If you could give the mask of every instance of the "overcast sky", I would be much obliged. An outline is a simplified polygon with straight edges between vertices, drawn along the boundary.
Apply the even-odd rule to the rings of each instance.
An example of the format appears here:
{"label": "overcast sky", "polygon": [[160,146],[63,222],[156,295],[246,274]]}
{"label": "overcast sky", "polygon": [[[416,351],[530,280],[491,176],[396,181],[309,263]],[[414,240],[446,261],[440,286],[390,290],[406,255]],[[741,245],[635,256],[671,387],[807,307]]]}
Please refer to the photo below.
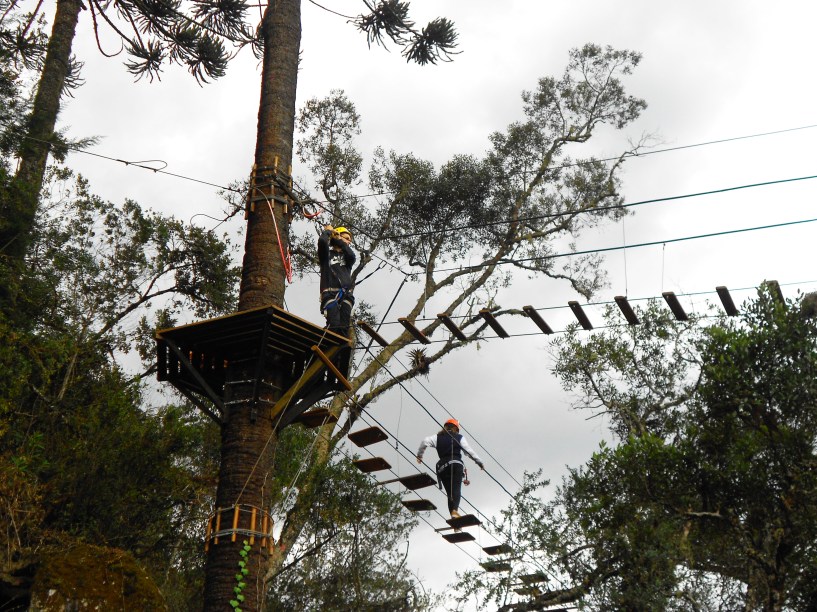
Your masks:
{"label": "overcast sky", "polygon": [[[817,174],[813,161],[817,128],[798,129],[816,124],[814,66],[814,3],[734,0],[677,2],[550,0],[413,0],[412,16],[418,24],[443,15],[457,23],[460,53],[453,62],[427,67],[406,64],[397,50],[367,49],[365,37],[340,18],[304,0],[299,102],[342,88],[357,106],[364,130],[357,144],[368,157],[377,145],[442,163],[456,153],[484,154],[490,133],[521,117],[520,91],[534,88],[539,77],[562,74],[569,49],[591,42],[643,52],[643,62],[625,85],[650,105],[639,120],[621,133],[606,135],[592,152],[604,156],[615,155],[644,133],[654,134],[666,148],[787,130],[782,133],[645,156],[626,162],[623,175],[625,200],[634,202]],[[85,84],[60,116],[72,137],[102,136],[93,152],[130,161],[162,159],[168,171],[223,185],[248,175],[253,159],[259,92],[259,65],[245,50],[219,82],[201,88],[180,67],[167,68],[161,82],[134,84],[118,59],[106,59],[95,49],[87,11],[82,13],[76,53],[85,64]],[[507,339],[490,339],[451,356],[424,380],[406,386],[441,421],[450,413],[462,421],[466,434],[477,440],[488,470],[512,492],[516,486],[497,461],[521,482],[523,471],[541,468],[558,484],[566,465],[579,466],[607,435],[603,421],[570,409],[571,401],[550,374],[547,341],[541,334]],[[688,310],[701,309],[716,285],[726,285],[740,304],[763,279],[778,279],[786,296],[815,289],[815,223],[610,252],[605,261],[611,283],[592,302],[609,302],[617,294],[642,299],[666,292],[710,294],[681,299]],[[580,250],[638,244],[815,218],[814,179],[640,206],[623,224],[607,226],[579,240]],[[222,204],[214,188],[76,153],[68,162],[89,178],[93,191],[118,204],[128,196],[149,207],[188,219],[198,212],[218,217]],[[427,586],[439,590],[483,556],[478,545],[451,546],[422,521],[410,540],[410,564]],[[502,307],[555,307],[542,313],[557,330],[573,320],[566,301],[578,298],[564,282],[520,279],[497,297]],[[437,426],[405,391],[393,391],[371,409],[374,417],[412,449]],[[492,516],[509,501],[504,491],[474,468],[465,495],[481,512]],[[315,282],[297,280],[287,291],[289,309],[320,324]],[[401,280],[385,272],[360,286],[357,294],[384,311]],[[376,449],[403,476],[414,469],[396,454],[393,443]],[[363,10],[360,0],[323,0],[336,11],[353,16]],[[513,333],[536,332],[531,323],[521,320],[507,323]],[[413,294],[397,302],[388,320],[404,315]],[[426,488],[427,496],[444,509],[444,496]],[[488,546],[498,541],[483,530],[478,543]],[[382,335],[395,338],[400,328],[386,325]],[[600,307],[589,306],[590,318],[600,322]],[[437,527],[443,521],[434,514],[428,519]],[[295,177],[307,174],[296,166]]]}

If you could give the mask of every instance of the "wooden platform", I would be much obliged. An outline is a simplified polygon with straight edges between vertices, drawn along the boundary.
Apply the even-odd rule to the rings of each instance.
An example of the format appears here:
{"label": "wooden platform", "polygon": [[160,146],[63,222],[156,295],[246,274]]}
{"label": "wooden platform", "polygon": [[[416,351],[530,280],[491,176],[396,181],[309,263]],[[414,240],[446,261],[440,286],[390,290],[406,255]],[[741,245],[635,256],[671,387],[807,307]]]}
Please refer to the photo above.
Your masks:
{"label": "wooden platform", "polygon": [[513,553],[514,551],[510,545],[504,543],[498,545],[483,547],[483,551],[487,554],[492,556],[499,554]]}
{"label": "wooden platform", "polygon": [[[172,384],[217,421],[230,409],[225,400],[228,368],[233,368],[231,385],[245,387],[243,396],[251,395],[254,408],[258,405],[260,395],[287,394],[285,402],[276,408],[284,414],[279,422],[279,428],[287,425],[308,408],[338,390],[337,378],[327,374],[327,367],[316,359],[312,346],[331,356],[347,345],[349,340],[275,306],[266,306],[156,332],[157,379]],[[276,381],[262,380],[261,373],[272,366],[276,373]],[[212,412],[200,403],[202,398],[210,400],[217,410]]]}

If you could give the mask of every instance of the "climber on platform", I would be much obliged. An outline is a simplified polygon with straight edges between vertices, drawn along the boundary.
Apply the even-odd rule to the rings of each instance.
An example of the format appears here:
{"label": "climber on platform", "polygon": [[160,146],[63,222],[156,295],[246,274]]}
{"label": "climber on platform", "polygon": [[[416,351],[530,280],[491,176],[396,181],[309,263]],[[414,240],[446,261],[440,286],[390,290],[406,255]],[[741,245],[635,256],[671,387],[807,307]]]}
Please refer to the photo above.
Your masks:
{"label": "climber on platform", "polygon": [[352,235],[345,227],[334,228],[327,224],[318,239],[318,256],[320,267],[320,297],[321,311],[326,317],[328,329],[348,338],[352,309],[355,301],[353,293],[352,267],[357,259],[351,247]]}

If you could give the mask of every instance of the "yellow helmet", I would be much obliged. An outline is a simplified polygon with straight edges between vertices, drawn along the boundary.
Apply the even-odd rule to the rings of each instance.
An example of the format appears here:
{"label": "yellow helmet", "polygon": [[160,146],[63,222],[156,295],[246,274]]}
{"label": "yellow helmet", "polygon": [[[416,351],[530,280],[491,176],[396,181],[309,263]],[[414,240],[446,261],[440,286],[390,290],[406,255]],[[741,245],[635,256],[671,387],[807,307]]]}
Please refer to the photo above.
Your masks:
{"label": "yellow helmet", "polygon": [[349,237],[350,243],[353,239],[353,237],[351,232],[345,227],[341,226],[342,227],[337,227],[333,230],[339,235],[347,234]]}

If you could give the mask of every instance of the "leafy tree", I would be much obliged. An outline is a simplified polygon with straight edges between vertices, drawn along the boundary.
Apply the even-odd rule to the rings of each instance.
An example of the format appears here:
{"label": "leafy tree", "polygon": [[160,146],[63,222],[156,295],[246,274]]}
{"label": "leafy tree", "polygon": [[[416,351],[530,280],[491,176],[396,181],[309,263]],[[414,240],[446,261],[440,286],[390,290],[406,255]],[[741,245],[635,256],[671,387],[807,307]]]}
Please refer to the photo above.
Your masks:
{"label": "leafy tree", "polygon": [[143,332],[157,324],[170,325],[179,313],[191,309],[208,316],[233,308],[235,271],[229,245],[210,232],[143,210],[131,201],[119,209],[91,194],[86,183],[62,170],[55,175],[37,223],[33,244],[22,268],[0,260],[4,294],[15,294],[16,300],[0,302],[0,366],[5,374],[0,382],[0,467],[3,504],[0,511],[4,555],[0,564],[0,601],[27,597],[24,579],[53,546],[68,546],[71,539],[128,550],[153,571],[154,580],[177,601],[175,609],[187,609],[200,595],[201,561],[195,554],[211,496],[216,429],[188,407],[164,406],[151,408],[141,376],[129,375],[118,363],[137,344],[147,347]]}
{"label": "leafy tree", "polygon": [[[621,129],[638,116],[645,103],[626,94],[620,79],[631,72],[641,58],[635,53],[590,45],[572,51],[563,77],[540,79],[537,90],[523,94],[525,120],[492,137],[493,147],[484,159],[459,155],[439,169],[411,155],[379,152],[370,173],[369,189],[388,194],[372,211],[353,192],[360,178],[360,155],[353,150],[353,139],[358,129],[354,106],[338,91],[325,100],[308,102],[299,118],[299,127],[306,135],[299,145],[299,157],[316,173],[330,221],[353,228],[361,257],[354,274],[360,279],[374,264],[376,257],[404,264],[418,262],[422,270],[406,278],[416,295],[407,317],[413,321],[432,300],[445,300],[439,311],[451,314],[463,311],[459,324],[467,338],[463,342],[452,336],[424,361],[432,365],[450,353],[478,340],[487,325],[475,310],[480,300],[498,315],[510,314],[491,301],[492,290],[509,280],[511,267],[569,282],[587,296],[603,283],[603,273],[594,259],[584,259],[558,268],[550,257],[556,240],[575,236],[585,228],[622,217],[618,181],[621,159],[609,165],[592,158],[574,160],[568,156],[571,147],[584,143],[605,123]],[[335,444],[348,431],[357,414],[398,383],[418,375],[423,370],[419,365],[393,378],[381,379],[382,369],[414,340],[406,331],[376,353],[364,356],[349,393],[336,396],[329,409],[339,418],[346,410],[349,417],[337,430],[331,425],[323,428],[319,462],[328,462]],[[304,265],[313,265],[311,238],[304,237],[294,245]],[[302,525],[293,520],[280,536],[286,551],[297,539]],[[308,506],[306,494],[292,509],[293,516]],[[427,335],[433,334],[441,324],[436,320],[421,330]],[[285,561],[281,556],[273,559],[271,574]],[[476,265],[460,265],[468,257],[476,260]],[[300,489],[307,494],[311,486],[308,482]]]}
{"label": "leafy tree", "polygon": [[[584,466],[572,470],[550,503],[528,504],[526,512],[517,513],[514,534],[558,576],[576,586],[572,598],[603,609],[654,610],[759,610],[810,609],[815,602],[813,543],[817,534],[817,491],[814,472],[817,431],[817,346],[817,323],[809,309],[812,300],[781,301],[764,288],[756,299],[745,304],[741,316],[704,327],[698,321],[679,323],[655,305],[638,313],[643,324],[595,334],[583,342],[575,332],[560,341],[557,367],[567,387],[582,393],[577,405],[606,416],[619,441],[615,446],[603,445]],[[538,606],[556,602],[565,590],[554,588],[533,598]],[[464,592],[496,592],[498,586],[463,581]],[[519,499],[529,501],[532,495],[524,490]]]}
{"label": "leafy tree", "polygon": [[268,608],[278,610],[318,610],[333,609],[382,610],[427,609],[428,599],[411,577],[405,565],[405,556],[399,552],[417,521],[403,510],[398,497],[374,483],[348,462],[336,457],[332,463],[316,467],[312,477],[317,484],[310,492],[311,497],[301,536],[290,553],[290,561],[271,581],[267,602]]}

